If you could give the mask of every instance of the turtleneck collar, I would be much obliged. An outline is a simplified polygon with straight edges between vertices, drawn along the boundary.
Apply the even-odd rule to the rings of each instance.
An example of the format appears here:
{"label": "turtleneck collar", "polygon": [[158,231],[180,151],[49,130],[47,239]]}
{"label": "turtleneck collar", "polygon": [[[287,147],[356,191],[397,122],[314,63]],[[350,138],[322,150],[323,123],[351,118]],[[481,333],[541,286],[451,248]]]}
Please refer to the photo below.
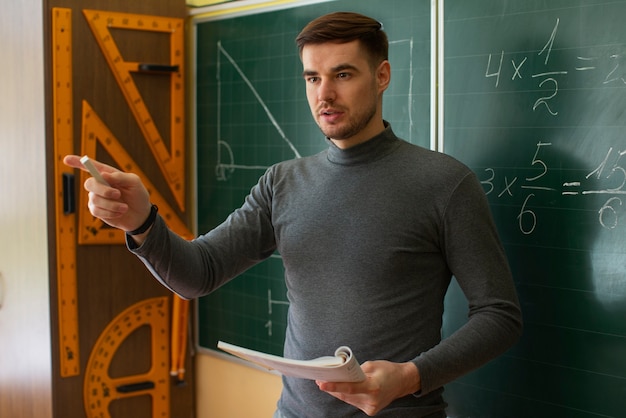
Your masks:
{"label": "turtleneck collar", "polygon": [[399,139],[395,136],[389,123],[384,120],[385,129],[380,133],[369,140],[349,148],[345,149],[338,148],[327,136],[326,140],[329,145],[327,157],[331,163],[343,165],[355,165],[375,161],[383,157],[393,151],[399,143]]}

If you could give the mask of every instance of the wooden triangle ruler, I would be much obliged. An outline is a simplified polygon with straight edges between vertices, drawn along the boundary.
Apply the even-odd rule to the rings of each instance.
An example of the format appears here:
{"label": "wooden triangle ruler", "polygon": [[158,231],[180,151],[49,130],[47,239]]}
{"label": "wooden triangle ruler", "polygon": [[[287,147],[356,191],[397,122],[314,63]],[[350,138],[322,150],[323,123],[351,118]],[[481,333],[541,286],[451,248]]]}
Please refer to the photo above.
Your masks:
{"label": "wooden triangle ruler", "polygon": [[[184,97],[184,19],[90,10],[83,10],[84,15],[131,110],[181,210],[185,211],[185,187],[184,166],[185,160]],[[125,61],[111,33],[110,29],[135,30],[170,34],[170,62],[166,64],[151,64]],[[162,73],[170,77],[171,116],[170,127],[170,147],[167,146],[150,113],[132,76],[132,72],[153,72]]]}
{"label": "wooden triangle ruler", "polygon": [[[186,239],[192,239],[193,235],[168,202],[158,191],[128,153],[119,141],[107,127],[87,101],[83,101],[81,150],[82,154],[90,155],[97,159],[97,144],[101,145],[122,170],[138,174],[150,194],[151,201],[159,207],[159,212],[171,229]],[[124,242],[124,232],[120,230],[106,227],[101,220],[95,218],[89,213],[87,205],[88,195],[81,192],[79,201],[78,238],[79,244],[116,244]],[[81,185],[88,178],[88,173],[81,172]]]}

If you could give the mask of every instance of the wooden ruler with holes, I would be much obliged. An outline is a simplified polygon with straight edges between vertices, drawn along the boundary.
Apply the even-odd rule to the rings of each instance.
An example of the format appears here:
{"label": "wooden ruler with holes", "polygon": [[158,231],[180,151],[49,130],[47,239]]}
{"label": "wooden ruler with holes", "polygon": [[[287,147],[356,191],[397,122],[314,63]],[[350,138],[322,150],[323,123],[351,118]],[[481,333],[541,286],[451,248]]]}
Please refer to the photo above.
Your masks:
{"label": "wooden ruler with holes", "polygon": [[[185,152],[184,117],[184,19],[90,10],[82,10],[90,27],[143,134],[181,210],[185,211],[185,178],[184,174]],[[110,29],[136,30],[170,34],[170,62],[163,64],[151,64],[125,61],[116,44]],[[168,148],[151,115],[132,77],[132,73],[141,71],[162,73],[170,76],[170,107],[171,111],[170,130],[170,147]]]}
{"label": "wooden ruler with holes", "polygon": [[72,69],[72,9],[60,8],[52,8],[52,77],[54,141],[54,179],[55,199],[57,286],[60,364],[60,373],[62,377],[77,376],[80,372],[78,325],[76,256],[76,217],[73,199],[74,176],[73,170],[65,166],[62,161],[65,155],[74,153],[73,132]]}
{"label": "wooden ruler with holes", "polygon": [[[169,341],[169,332],[168,297],[158,297],[141,301],[129,307],[114,318],[103,331],[93,348],[86,367],[83,390],[85,411],[88,418],[110,418],[109,407],[110,403],[116,400],[147,395],[151,396],[153,418],[168,418],[170,414]],[[150,326],[151,352],[151,366],[148,372],[142,374],[118,377],[110,377],[109,368],[115,353],[130,334],[144,326]]]}

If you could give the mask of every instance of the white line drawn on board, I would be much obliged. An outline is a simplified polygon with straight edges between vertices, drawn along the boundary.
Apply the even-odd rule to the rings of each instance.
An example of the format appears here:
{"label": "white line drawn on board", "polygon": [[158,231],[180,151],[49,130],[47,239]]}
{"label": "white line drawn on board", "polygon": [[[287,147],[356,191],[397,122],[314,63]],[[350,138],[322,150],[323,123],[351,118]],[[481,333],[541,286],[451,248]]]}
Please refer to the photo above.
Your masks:
{"label": "white line drawn on board", "polygon": [[265,327],[268,331],[268,336],[271,337],[272,335],[272,328],[273,324],[271,319],[271,317],[273,310],[273,305],[284,305],[288,306],[290,302],[281,300],[276,300],[272,298],[272,293],[271,289],[268,289],[268,315],[270,319],[266,322]]}
{"label": "white line drawn on board", "polygon": [[[218,180],[225,181],[236,169],[247,170],[265,170],[269,167],[265,165],[257,165],[237,164],[236,158],[228,141],[223,138],[221,126],[222,114],[222,92],[221,69],[222,65],[231,65],[246,85],[264,111],[267,118],[283,141],[291,150],[295,158],[301,158],[301,154],[293,143],[284,132],[276,118],[255,87],[253,83],[219,40],[217,46],[217,55],[216,59],[217,67],[217,160],[215,171]],[[390,51],[396,46],[408,48],[408,91],[406,92],[407,102],[406,101],[409,127],[407,141],[412,142],[413,122],[413,91],[414,87],[413,64],[413,38],[389,41]],[[228,63],[223,63],[223,57]]]}

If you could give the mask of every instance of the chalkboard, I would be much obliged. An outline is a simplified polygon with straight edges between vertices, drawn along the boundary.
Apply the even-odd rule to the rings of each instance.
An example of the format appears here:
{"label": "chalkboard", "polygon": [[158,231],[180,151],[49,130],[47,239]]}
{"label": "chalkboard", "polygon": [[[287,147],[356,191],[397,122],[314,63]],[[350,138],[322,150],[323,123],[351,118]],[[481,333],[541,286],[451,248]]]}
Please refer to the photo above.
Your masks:
{"label": "chalkboard", "polygon": [[[241,12],[233,2],[233,12],[194,19],[196,70],[195,102],[197,147],[198,231],[207,231],[224,220],[230,212],[242,204],[244,198],[268,166],[280,161],[315,154],[326,147],[323,136],[313,121],[306,99],[301,63],[298,58],[295,37],[310,20],[328,12],[346,10],[363,13],[381,21],[390,40],[390,60],[392,64],[392,82],[385,95],[384,118],[390,122],[397,135],[409,141],[426,147],[430,147],[431,101],[431,24],[431,2],[426,0],[386,0],[383,8],[379,0],[339,0],[315,4],[291,3],[281,10],[258,10]],[[288,307],[282,262],[278,253],[198,302],[198,343],[200,347],[215,350],[218,339],[275,354],[282,354]]]}
{"label": "chalkboard", "polygon": [[[444,115],[443,150],[467,163],[479,176],[489,200],[511,265],[524,312],[525,330],[520,343],[502,357],[445,388],[449,417],[623,417],[626,413],[626,200],[626,8],[626,1],[519,0],[515,1],[474,0],[444,2]],[[458,288],[453,288],[447,299],[445,336],[465,321],[466,306]]]}

